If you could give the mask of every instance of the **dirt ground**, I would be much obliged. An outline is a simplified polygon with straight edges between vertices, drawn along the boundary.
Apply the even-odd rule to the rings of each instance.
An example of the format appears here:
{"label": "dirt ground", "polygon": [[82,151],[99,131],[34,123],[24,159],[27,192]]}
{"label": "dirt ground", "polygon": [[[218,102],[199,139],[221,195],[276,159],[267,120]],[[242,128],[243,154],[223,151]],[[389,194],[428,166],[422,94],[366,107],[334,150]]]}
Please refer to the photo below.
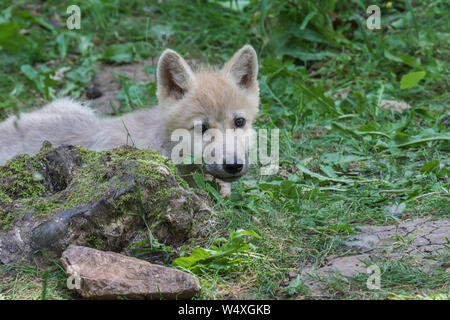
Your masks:
{"label": "dirt ground", "polygon": [[83,98],[89,102],[92,108],[102,113],[109,114],[113,114],[114,111],[111,104],[117,108],[121,105],[117,96],[121,89],[118,75],[125,75],[134,82],[146,82],[155,80],[153,76],[145,73],[143,67],[147,65],[153,66],[156,65],[157,58],[149,58],[142,62],[119,65],[107,65],[103,66],[100,72],[96,75],[87,89]]}
{"label": "dirt ground", "polygon": [[[312,294],[316,296],[323,296],[325,288],[322,281],[317,280],[331,277],[338,274],[349,277],[362,273],[369,273],[368,266],[376,265],[377,261],[383,260],[402,261],[413,265],[425,271],[430,271],[441,261],[440,257],[444,254],[449,252],[450,226],[450,220],[444,219],[439,220],[419,219],[418,220],[401,222],[397,225],[381,226],[362,226],[359,233],[352,236],[346,241],[346,245],[351,249],[346,256],[332,257],[325,266],[315,269],[309,266],[302,270],[303,281],[311,290]],[[446,272],[450,272],[450,264],[446,266]]]}

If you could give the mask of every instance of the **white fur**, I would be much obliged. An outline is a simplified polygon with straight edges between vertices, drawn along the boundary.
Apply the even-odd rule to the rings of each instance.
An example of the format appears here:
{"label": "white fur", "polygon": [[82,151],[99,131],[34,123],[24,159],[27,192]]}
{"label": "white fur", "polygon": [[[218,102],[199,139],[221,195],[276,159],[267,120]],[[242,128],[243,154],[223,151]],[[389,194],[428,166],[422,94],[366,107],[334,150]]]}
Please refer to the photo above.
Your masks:
{"label": "white fur", "polygon": [[164,148],[164,142],[161,118],[161,112],[158,107],[151,109],[141,110],[115,118],[108,118],[98,115],[91,109],[76,101],[66,98],[62,98],[54,101],[39,110],[28,113],[21,113],[19,119],[15,116],[10,117],[0,124],[0,165],[5,163],[9,159],[18,154],[25,153],[33,155],[39,151],[44,140],[50,141],[56,147],[64,144],[79,145],[94,150],[107,150],[125,144],[134,145],[138,148],[149,148],[162,151],[164,155],[169,155]]}

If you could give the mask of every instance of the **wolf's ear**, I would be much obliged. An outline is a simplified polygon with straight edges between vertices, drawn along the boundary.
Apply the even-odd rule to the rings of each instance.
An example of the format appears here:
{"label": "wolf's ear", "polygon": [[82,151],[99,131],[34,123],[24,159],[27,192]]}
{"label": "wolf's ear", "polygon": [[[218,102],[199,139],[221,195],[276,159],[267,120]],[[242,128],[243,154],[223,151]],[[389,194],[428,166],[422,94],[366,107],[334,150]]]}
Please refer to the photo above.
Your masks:
{"label": "wolf's ear", "polygon": [[157,94],[159,102],[162,102],[167,99],[170,98],[177,100],[181,99],[192,87],[194,80],[194,76],[193,72],[189,66],[179,54],[172,50],[166,49],[162,54],[158,62],[157,71]]}
{"label": "wolf's ear", "polygon": [[257,79],[258,71],[258,67],[257,54],[251,45],[246,45],[233,55],[233,56],[225,65],[222,70],[227,73],[235,82],[239,87],[243,89],[254,90],[258,91],[258,83]]}

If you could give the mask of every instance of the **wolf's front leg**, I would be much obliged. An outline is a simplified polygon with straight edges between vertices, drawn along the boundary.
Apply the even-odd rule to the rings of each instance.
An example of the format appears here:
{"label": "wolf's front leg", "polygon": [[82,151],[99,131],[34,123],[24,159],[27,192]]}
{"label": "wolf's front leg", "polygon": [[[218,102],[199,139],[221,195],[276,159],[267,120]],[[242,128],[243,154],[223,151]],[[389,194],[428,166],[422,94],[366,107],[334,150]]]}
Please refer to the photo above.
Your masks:
{"label": "wolf's front leg", "polygon": [[227,182],[217,179],[216,178],[216,182],[219,184],[220,188],[220,195],[225,198],[231,195],[231,183]]}

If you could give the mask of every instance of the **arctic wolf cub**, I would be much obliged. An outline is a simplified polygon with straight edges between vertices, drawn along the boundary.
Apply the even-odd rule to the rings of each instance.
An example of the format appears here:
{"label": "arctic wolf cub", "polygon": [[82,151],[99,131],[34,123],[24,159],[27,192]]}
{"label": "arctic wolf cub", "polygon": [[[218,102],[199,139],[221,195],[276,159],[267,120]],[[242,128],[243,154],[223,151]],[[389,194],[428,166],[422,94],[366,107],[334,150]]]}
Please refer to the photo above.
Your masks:
{"label": "arctic wolf cub", "polygon": [[225,150],[219,161],[193,165],[179,166],[183,174],[201,169],[205,172],[223,181],[229,182],[237,180],[248,171],[248,144],[244,141],[245,132],[252,129],[252,123],[258,111],[259,99],[259,89],[257,79],[258,69],[257,56],[252,46],[246,45],[237,52],[233,56],[221,69],[204,68],[194,71],[179,54],[169,49],[165,50],[158,61],[157,72],[157,97],[160,104],[152,108],[135,111],[119,117],[106,117],[98,115],[91,109],[73,100],[66,98],[56,100],[37,111],[21,114],[19,119],[13,115],[0,124],[0,165],[20,153],[34,154],[38,152],[43,141],[48,140],[55,146],[65,144],[78,145],[94,150],[108,150],[131,142],[138,148],[147,148],[158,150],[170,159],[172,150],[179,141],[172,141],[172,133],[177,129],[185,129],[194,135],[199,130],[194,130],[200,123],[200,135],[204,135],[211,128],[225,135],[225,131],[240,132],[234,135],[232,147],[228,145],[228,139],[210,139],[211,144],[221,144],[218,149]]}

